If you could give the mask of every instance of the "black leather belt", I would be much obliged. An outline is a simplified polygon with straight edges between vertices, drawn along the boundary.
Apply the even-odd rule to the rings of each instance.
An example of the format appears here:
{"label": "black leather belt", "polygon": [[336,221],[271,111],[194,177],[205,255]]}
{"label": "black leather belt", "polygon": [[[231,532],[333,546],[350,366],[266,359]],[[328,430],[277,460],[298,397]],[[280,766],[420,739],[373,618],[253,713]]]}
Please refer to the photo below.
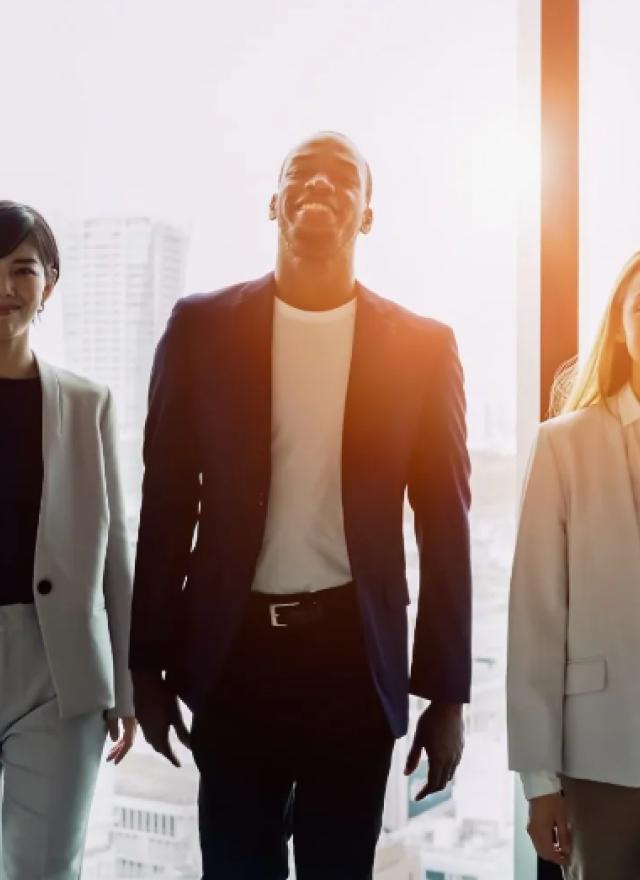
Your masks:
{"label": "black leather belt", "polygon": [[263,615],[270,626],[276,628],[288,627],[309,624],[319,622],[325,617],[329,607],[344,601],[347,596],[346,591],[351,592],[354,586],[351,583],[313,592],[290,594],[275,594],[252,593],[252,605],[254,610]]}

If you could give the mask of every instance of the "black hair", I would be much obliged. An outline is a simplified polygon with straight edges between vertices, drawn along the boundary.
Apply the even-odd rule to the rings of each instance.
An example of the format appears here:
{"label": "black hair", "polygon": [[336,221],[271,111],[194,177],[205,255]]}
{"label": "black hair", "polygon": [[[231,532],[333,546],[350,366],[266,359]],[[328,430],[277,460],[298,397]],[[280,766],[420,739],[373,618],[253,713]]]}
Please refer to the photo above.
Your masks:
{"label": "black hair", "polygon": [[34,247],[45,269],[46,276],[48,281],[57,281],[60,274],[60,260],[58,248],[55,238],[48,224],[39,212],[26,205],[6,200],[0,200],[0,258],[6,257],[25,241],[29,241]]}

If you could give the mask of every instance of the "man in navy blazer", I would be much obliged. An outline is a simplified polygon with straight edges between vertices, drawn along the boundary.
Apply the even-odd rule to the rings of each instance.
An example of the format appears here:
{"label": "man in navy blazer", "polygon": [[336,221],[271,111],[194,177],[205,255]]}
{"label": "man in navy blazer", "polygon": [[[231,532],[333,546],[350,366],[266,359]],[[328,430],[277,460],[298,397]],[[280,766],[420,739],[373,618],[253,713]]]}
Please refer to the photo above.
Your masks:
{"label": "man in navy blazer", "polygon": [[[279,225],[276,271],[251,282],[179,300],[159,344],[152,372],[144,448],[145,470],[135,578],[130,659],[137,715],[145,736],[155,749],[177,764],[167,738],[171,725],[190,747],[201,772],[200,825],[205,879],[270,880],[287,877],[287,839],[293,835],[298,880],[364,880],[371,875],[394,739],[407,733],[409,692],[431,701],[419,719],[405,773],[413,772],[425,748],[429,778],[419,797],[443,788],[452,777],[463,751],[462,704],[469,700],[471,604],[468,522],[470,495],[462,373],[452,330],[436,321],[417,316],[366,289],[354,277],[356,238],[371,229],[371,171],[357,148],[342,135],[325,131],[299,144],[285,159],[268,213]],[[407,645],[407,588],[402,526],[405,489],[414,512],[420,559],[420,587],[410,676]],[[177,695],[194,711],[190,735],[181,720]]]}

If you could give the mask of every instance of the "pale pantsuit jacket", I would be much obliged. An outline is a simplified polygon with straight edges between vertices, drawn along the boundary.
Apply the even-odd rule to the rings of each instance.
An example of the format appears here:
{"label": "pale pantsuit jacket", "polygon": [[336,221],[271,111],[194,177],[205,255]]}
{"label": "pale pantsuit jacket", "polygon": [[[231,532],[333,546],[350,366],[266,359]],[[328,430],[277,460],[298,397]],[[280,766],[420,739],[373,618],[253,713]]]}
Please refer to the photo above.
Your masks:
{"label": "pale pantsuit jacket", "polygon": [[34,602],[62,718],[106,708],[111,715],[128,716],[134,714],[131,680],[127,665],[132,576],[121,487],[118,472],[113,400],[108,389],[38,359],[43,405],[43,483],[34,562]]}
{"label": "pale pantsuit jacket", "polygon": [[509,765],[524,774],[540,771],[628,786],[640,786],[640,531],[632,473],[640,460],[638,437],[629,432],[640,430],[640,406],[628,385],[605,406],[597,405],[549,421],[539,427],[525,484],[513,569],[510,598],[507,682]]}

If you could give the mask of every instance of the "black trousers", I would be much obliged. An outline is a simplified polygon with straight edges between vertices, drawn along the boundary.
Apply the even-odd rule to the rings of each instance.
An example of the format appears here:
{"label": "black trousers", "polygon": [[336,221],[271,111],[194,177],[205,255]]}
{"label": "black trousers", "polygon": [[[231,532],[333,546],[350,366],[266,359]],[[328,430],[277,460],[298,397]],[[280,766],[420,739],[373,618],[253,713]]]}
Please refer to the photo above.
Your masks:
{"label": "black trousers", "polygon": [[559,866],[554,863],[538,858],[537,863],[537,880],[562,880],[563,875],[562,870]]}
{"label": "black trousers", "polygon": [[[394,740],[371,679],[353,583],[327,591],[313,602],[272,612],[267,598],[253,595],[246,618],[220,682],[207,709],[194,717],[191,746],[201,774],[199,814],[204,880],[281,880],[288,876],[288,838],[293,835],[297,880],[371,880],[376,842],[380,833],[385,790]],[[275,601],[290,602],[299,597],[283,597]]]}

